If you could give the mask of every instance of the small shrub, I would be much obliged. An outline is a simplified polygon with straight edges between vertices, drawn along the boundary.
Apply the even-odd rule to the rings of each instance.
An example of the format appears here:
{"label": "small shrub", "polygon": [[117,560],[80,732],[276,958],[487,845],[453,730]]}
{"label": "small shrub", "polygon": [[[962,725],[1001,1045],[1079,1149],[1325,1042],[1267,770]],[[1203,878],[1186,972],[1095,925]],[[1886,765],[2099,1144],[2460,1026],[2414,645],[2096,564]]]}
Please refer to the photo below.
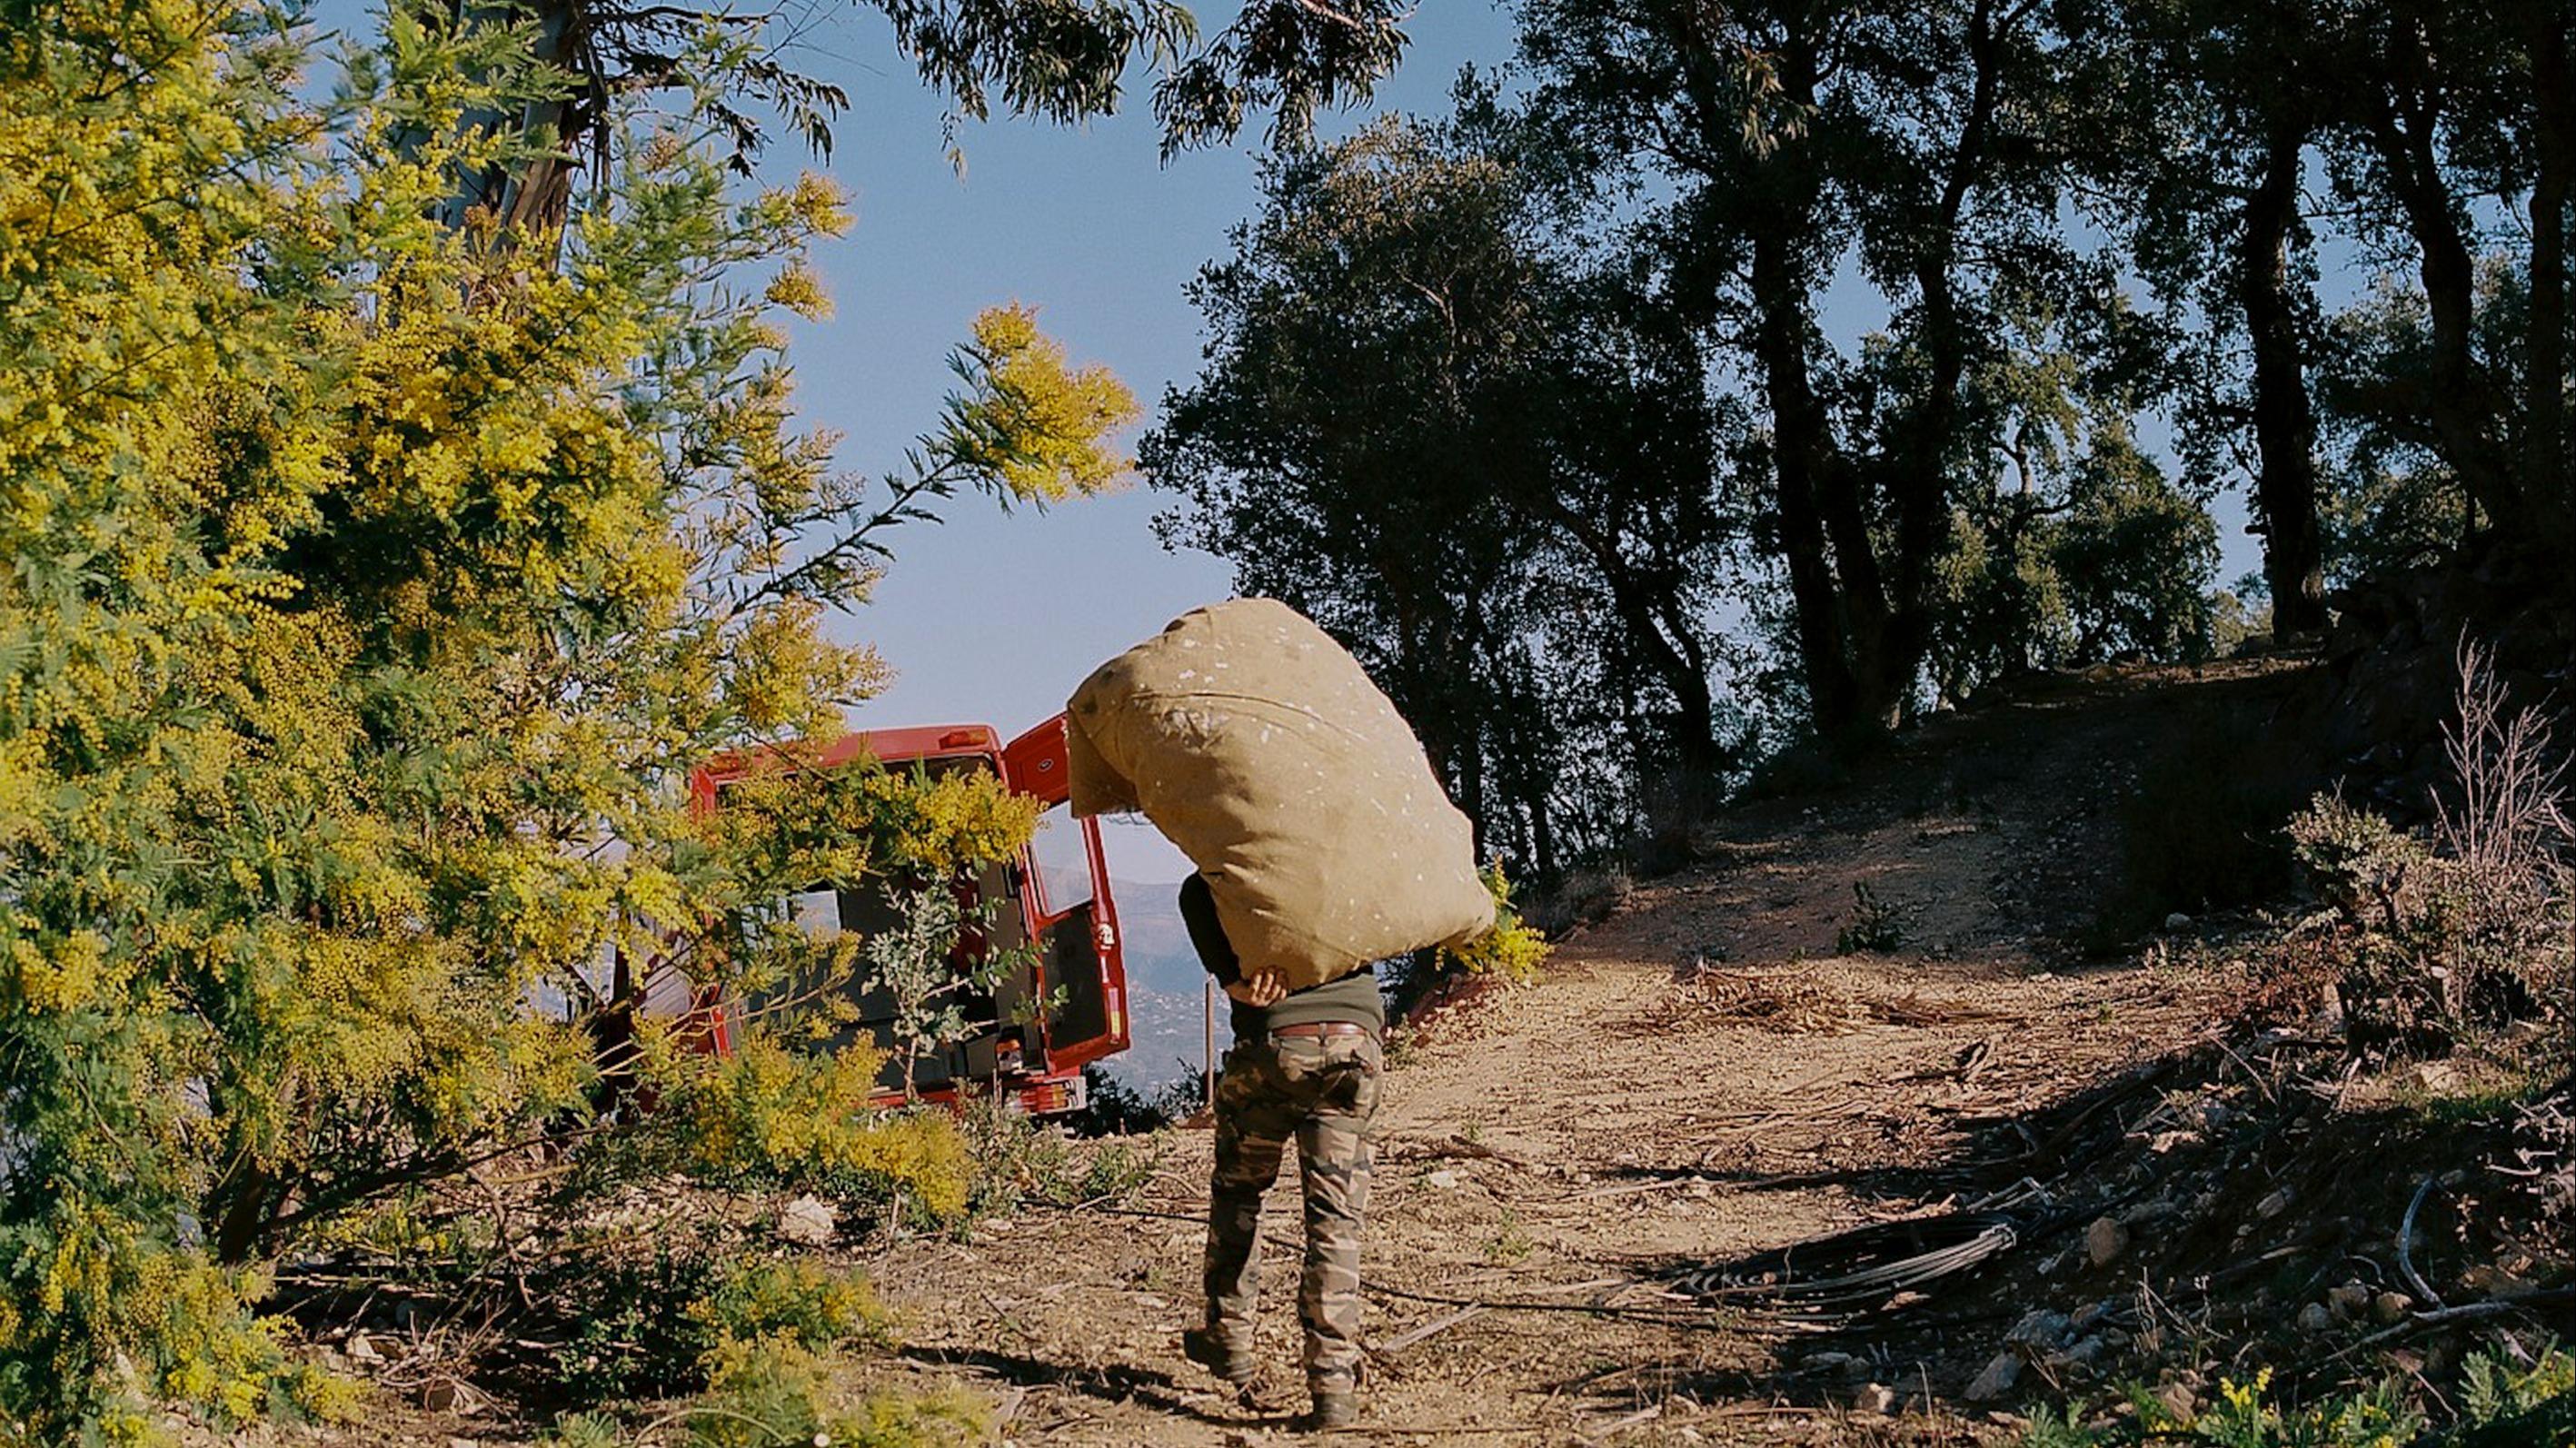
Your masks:
{"label": "small shrub", "polygon": [[977,1403],[953,1391],[918,1397],[883,1391],[859,1394],[839,1384],[832,1359],[788,1339],[770,1338],[746,1343],[727,1343],[716,1355],[706,1393],[668,1417],[685,1423],[691,1448],[775,1448],[779,1445],[829,1444],[833,1448],[938,1448],[984,1441],[989,1431],[985,1415]]}
{"label": "small shrub", "polygon": [[1852,917],[1838,932],[1836,950],[1841,955],[1890,953],[1902,949],[1909,937],[1910,921],[1915,912],[1914,907],[1892,903],[1882,898],[1865,882],[1855,881],[1853,887],[1855,902]]}
{"label": "small shrub", "polygon": [[2481,1350],[2464,1360],[2460,1388],[2460,1425],[2452,1441],[2455,1448],[2568,1448],[2576,1443],[2576,1358],[2554,1342],[2542,1342],[2526,1362],[2517,1362],[2498,1349]]}
{"label": "small shrub", "polygon": [[1096,1062],[1083,1067],[1090,1102],[1082,1112],[1057,1118],[1068,1132],[1083,1137],[1148,1135],[1197,1114],[1205,1104],[1205,1083],[1197,1068],[1186,1063],[1187,1072],[1158,1086],[1148,1094],[1132,1086]]}
{"label": "small shrub", "polygon": [[1534,979],[1551,949],[1542,933],[1525,922],[1513,903],[1513,888],[1498,862],[1487,867],[1481,874],[1494,900],[1495,915],[1493,927],[1464,945],[1442,949],[1443,963],[1464,974],[1495,977],[1518,984]]}
{"label": "small shrub", "polygon": [[974,1169],[955,1119],[942,1110],[887,1114],[871,1105],[883,1056],[859,1044],[826,1055],[796,1051],[761,1032],[745,1032],[728,1058],[678,1056],[662,1069],[661,1105],[642,1128],[675,1155],[675,1165],[697,1179],[719,1185],[755,1185],[816,1192],[847,1202],[916,1211],[935,1225],[959,1218],[968,1207]]}
{"label": "small shrub", "polygon": [[1060,1207],[1100,1201],[1118,1202],[1131,1198],[1160,1169],[1167,1144],[1160,1136],[1118,1137],[1076,1144],[1063,1127],[993,1105],[980,1104],[963,1117],[975,1167],[972,1215],[1003,1214],[1029,1202]]}
{"label": "small shrub", "polygon": [[891,1340],[892,1320],[862,1275],[800,1261],[726,1257],[705,1246],[679,1251],[666,1246],[649,1257],[610,1261],[577,1259],[569,1271],[545,1285],[550,1298],[575,1304],[574,1333],[550,1352],[554,1386],[578,1402],[600,1402],[692,1391],[706,1385],[712,1356],[728,1344],[775,1338],[822,1350],[858,1345],[880,1346]]}
{"label": "small shrub", "polygon": [[729,1264],[715,1273],[710,1291],[687,1307],[684,1315],[698,1333],[713,1343],[782,1337],[819,1349],[857,1345],[886,1346],[892,1343],[893,1319],[863,1274],[802,1259],[754,1259]]}
{"label": "small shrub", "polygon": [[1091,1151],[1078,1181],[1077,1200],[1085,1202],[1121,1202],[1131,1199],[1150,1181],[1161,1165],[1163,1142],[1149,1137],[1143,1140],[1125,1139],[1101,1144]]}
{"label": "small shrub", "polygon": [[2201,1445],[2205,1448],[2401,1448],[2422,1433],[2424,1421],[2394,1382],[2358,1393],[2332,1396],[2303,1407],[2285,1407],[2269,1397],[2273,1373],[2265,1367],[2249,1383],[2223,1379],[2217,1399],[2207,1410],[2177,1413],[2144,1389],[2133,1389],[2130,1395],[2132,1420],[2101,1427],[2087,1426],[2080,1408],[2038,1412],[2020,1440],[2024,1448],[2099,1448],[2148,1443]]}
{"label": "small shrub", "polygon": [[2334,798],[2318,798],[2287,831],[2297,855],[2339,917],[2328,938],[2354,1046],[2432,1054],[2545,1010],[2566,1015],[2576,978],[2571,949],[2576,883],[2563,857],[2570,835],[2557,769],[2547,764],[2549,735],[2535,711],[2510,712],[2483,651],[2468,646],[2459,654],[2458,721],[2447,730],[2452,777],[2436,792],[2434,825],[2427,840]]}
{"label": "small shrub", "polygon": [[603,1413],[585,1412],[560,1416],[539,1439],[540,1448],[623,1448],[625,1441],[623,1430],[615,1418]]}

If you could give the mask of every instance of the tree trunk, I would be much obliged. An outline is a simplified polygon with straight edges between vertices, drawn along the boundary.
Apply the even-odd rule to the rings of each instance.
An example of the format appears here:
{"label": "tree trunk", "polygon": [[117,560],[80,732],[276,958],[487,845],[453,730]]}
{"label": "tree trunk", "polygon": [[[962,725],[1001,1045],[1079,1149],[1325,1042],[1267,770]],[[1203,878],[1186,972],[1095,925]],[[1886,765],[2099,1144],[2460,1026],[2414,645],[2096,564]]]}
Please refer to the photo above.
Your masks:
{"label": "tree trunk", "polygon": [[2368,128],[2419,254],[2419,278],[2425,290],[2431,329],[2430,378],[2425,411],[2443,457],[2478,506],[2496,523],[2520,531],[2536,522],[2499,455],[2497,405],[2491,380],[2474,353],[2475,265],[2441,167],[2434,136],[2438,123],[2424,56],[2402,41],[2392,71],[2368,118]]}
{"label": "tree trunk", "polygon": [[270,1219],[276,1182],[272,1172],[244,1158],[237,1165],[228,1194],[219,1198],[220,1209],[213,1224],[211,1245],[217,1262],[230,1266],[246,1265],[258,1256]]}
{"label": "tree trunk", "polygon": [[2565,431],[2567,292],[2566,236],[2571,174],[2576,171],[2576,75],[2571,75],[2569,23],[2559,5],[2534,5],[2535,29],[2532,43],[2536,167],[2529,207],[2532,235],[2529,330],[2527,343],[2525,485],[2535,496],[2547,523],[2562,534],[2547,541],[2564,546],[2569,540],[2563,534],[2576,507],[2568,474]]}
{"label": "tree trunk", "polygon": [[[498,225],[494,237],[502,246],[519,246],[528,238],[537,238],[550,263],[570,208],[578,150],[597,122],[598,98],[583,89],[559,99],[527,104],[516,116],[479,112],[465,116],[465,124],[550,138],[551,149],[518,169],[498,168],[467,179],[438,216],[443,225],[461,229],[479,211]],[[532,15],[536,30],[534,57],[554,67],[577,70],[584,50],[580,0],[542,0],[524,10],[493,11],[471,0],[463,0],[456,12],[460,22],[480,20],[506,21]]]}
{"label": "tree trunk", "polygon": [[1750,271],[1757,313],[1757,348],[1771,420],[1782,550],[1789,575],[1796,632],[1816,726],[1826,736],[1844,734],[1860,721],[1859,692],[1846,649],[1843,608],[1818,496],[1821,473],[1840,465],[1826,438],[1807,367],[1802,299],[1788,259],[1789,237],[1767,233],[1754,238]]}
{"label": "tree trunk", "polygon": [[1968,47],[1973,73],[1968,109],[1947,162],[1914,271],[1922,307],[1922,340],[1929,361],[1926,389],[1909,429],[1908,458],[1886,479],[1897,518],[1891,589],[1886,599],[1887,622],[1864,687],[1866,708],[1883,726],[1894,727],[1909,707],[1932,638],[1936,565],[1948,543],[1951,518],[1948,463],[1968,354],[1953,273],[1958,228],[1976,178],[1986,164],[2001,82],[1992,8],[1981,0],[1971,14]]}
{"label": "tree trunk", "polygon": [[2255,501],[2265,541],[2264,569],[2273,602],[2273,634],[2279,641],[2320,632],[2326,627],[2313,410],[2305,379],[2305,359],[2291,287],[2288,246],[2297,218],[2304,128],[2282,124],[2268,137],[2261,175],[2246,202],[2237,273],[2237,292],[2252,350],[2251,401],[2258,460]]}

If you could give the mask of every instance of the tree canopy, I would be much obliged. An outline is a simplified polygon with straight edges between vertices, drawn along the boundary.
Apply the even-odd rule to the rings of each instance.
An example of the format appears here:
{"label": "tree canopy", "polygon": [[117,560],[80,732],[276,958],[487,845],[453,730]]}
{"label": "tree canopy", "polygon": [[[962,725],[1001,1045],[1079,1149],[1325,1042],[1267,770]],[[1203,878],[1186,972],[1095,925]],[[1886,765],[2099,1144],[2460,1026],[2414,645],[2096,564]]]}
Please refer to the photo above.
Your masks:
{"label": "tree canopy", "polygon": [[[2565,239],[2571,122],[2565,6],[1990,0],[1769,0],[1720,7],[1649,0],[1521,0],[1517,64],[1462,88],[1454,118],[1384,126],[1267,172],[1263,211],[1200,280],[1208,362],[1143,450],[1148,472],[1182,498],[1169,533],[1232,558],[1244,586],[1310,601],[1378,660],[1497,847],[1555,865],[1524,820],[1541,797],[1588,842],[1650,840],[1665,780],[1734,782],[1742,762],[1804,732],[1849,746],[2037,669],[2206,655],[2249,595],[2281,643],[2314,642],[2338,587],[2475,548],[2561,549],[2571,540]],[[2261,573],[2221,591],[2218,500],[2233,489],[2265,551]]]}

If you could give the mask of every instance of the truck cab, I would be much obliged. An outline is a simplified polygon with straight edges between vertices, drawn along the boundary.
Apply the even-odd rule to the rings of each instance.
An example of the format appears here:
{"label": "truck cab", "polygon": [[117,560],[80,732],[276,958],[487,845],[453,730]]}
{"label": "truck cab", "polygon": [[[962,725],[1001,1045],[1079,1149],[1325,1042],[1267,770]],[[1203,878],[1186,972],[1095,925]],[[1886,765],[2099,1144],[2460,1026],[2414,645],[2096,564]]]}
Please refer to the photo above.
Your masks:
{"label": "truck cab", "polygon": [[[1036,834],[1014,857],[956,882],[963,903],[990,909],[990,925],[963,933],[957,957],[961,970],[984,951],[1032,946],[1032,964],[966,1004],[970,1018],[982,1026],[961,1043],[913,1062],[913,1085],[920,1099],[950,1103],[985,1092],[1030,1115],[1078,1110],[1088,1103],[1082,1067],[1128,1048],[1130,1038],[1122,945],[1097,823],[1069,814],[1065,721],[1060,715],[1007,742],[989,725],[961,725],[853,731],[828,746],[811,767],[848,767],[870,757],[890,770],[981,770],[1043,806]],[[852,888],[808,890],[789,903],[800,921],[813,930],[872,933],[894,917],[888,881],[873,878]],[[869,1038],[889,1054],[877,1099],[888,1106],[903,1100],[904,1066],[892,1043],[893,1004],[884,992],[848,986],[854,1018],[827,1047]],[[765,767],[759,756],[728,756],[695,770],[689,782],[697,809],[723,809],[725,786]],[[700,1003],[704,1043],[719,1053],[731,1051],[733,1022],[724,1001]]]}

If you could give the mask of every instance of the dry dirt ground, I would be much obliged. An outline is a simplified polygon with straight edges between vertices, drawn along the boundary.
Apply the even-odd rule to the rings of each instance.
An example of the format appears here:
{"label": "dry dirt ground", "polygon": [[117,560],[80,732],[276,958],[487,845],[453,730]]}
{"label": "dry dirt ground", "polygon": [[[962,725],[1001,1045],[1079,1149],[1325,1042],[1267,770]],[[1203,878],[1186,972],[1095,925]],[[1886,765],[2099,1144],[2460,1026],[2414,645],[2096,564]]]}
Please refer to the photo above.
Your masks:
{"label": "dry dirt ground", "polygon": [[[2222,671],[2066,682],[1920,731],[1860,777],[1731,813],[1703,843],[1701,865],[1636,889],[1614,915],[1563,943],[1540,981],[1460,1007],[1398,1051],[1381,1101],[1367,1260],[1374,1352],[1361,1441],[1959,1443],[2008,1435],[2010,1425],[1958,1395],[2010,1324],[1994,1310],[1945,1324],[1937,1290],[1909,1328],[1793,1332],[1669,1297],[1659,1275],[1966,1202],[2025,1176],[2046,1180],[2068,1101],[2205,1038],[2223,1002],[2155,943],[2094,959],[2071,946],[2118,869],[2114,817],[2140,757],[2194,707],[2262,707],[2283,671],[2242,664]],[[1259,1343],[1270,1365],[1255,1403],[1239,1403],[1179,1357],[1176,1337],[1195,1309],[1208,1134],[1172,1133],[1154,1181],[1122,1205],[1026,1214],[978,1227],[971,1241],[908,1242],[873,1260],[876,1279],[906,1313],[909,1372],[967,1385],[999,1403],[1005,1438],[1045,1444],[1231,1444],[1290,1440],[1284,1421],[1301,1403],[1293,1299],[1297,1198],[1292,1175],[1272,1191],[1266,1230],[1274,1245]],[[1854,918],[1861,883],[1901,919],[1903,944],[1884,953],[1838,954],[1837,939]]]}

